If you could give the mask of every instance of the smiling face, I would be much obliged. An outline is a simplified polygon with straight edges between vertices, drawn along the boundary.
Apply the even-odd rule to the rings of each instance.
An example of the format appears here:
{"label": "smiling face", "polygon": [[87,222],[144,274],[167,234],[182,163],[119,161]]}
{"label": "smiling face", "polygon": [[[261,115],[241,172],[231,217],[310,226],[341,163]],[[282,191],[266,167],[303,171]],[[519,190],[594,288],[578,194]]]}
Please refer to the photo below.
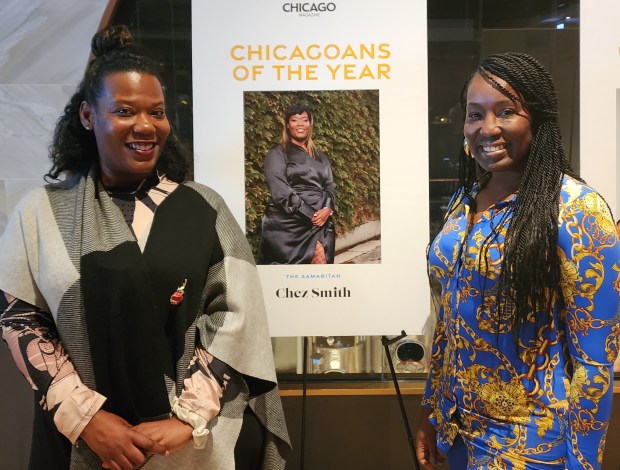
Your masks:
{"label": "smiling face", "polygon": [[[531,117],[521,103],[512,100],[495,88],[479,74],[475,74],[470,83],[467,92],[466,115],[464,126],[464,134],[472,153],[476,160],[484,170],[492,173],[501,172],[510,172],[521,176],[526,164],[532,139]],[[499,77],[491,76],[513,95],[520,96],[511,86]]]}
{"label": "smiling face", "polygon": [[80,110],[81,121],[85,128],[93,130],[97,144],[102,183],[106,186],[123,186],[141,181],[152,173],[163,149],[170,130],[170,125],[165,113],[164,94],[159,80],[153,75],[130,72],[119,72],[108,75],[105,79],[102,93],[94,105],[83,101]]}
{"label": "smiling face", "polygon": [[304,111],[303,113],[290,116],[286,125],[291,141],[295,144],[302,146],[304,145],[309,136],[312,124],[307,112]]}

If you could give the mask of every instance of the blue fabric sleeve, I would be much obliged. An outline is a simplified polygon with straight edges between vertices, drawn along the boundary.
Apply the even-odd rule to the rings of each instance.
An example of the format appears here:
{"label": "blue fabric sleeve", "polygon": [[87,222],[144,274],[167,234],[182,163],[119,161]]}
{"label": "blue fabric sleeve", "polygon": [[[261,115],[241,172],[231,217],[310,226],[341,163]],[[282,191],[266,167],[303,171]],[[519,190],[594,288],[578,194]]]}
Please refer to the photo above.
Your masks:
{"label": "blue fabric sleeve", "polygon": [[558,248],[561,262],[561,284],[566,306],[566,331],[568,350],[572,361],[573,373],[570,379],[568,399],[568,415],[569,425],[567,445],[567,468],[600,469],[602,462],[602,450],[610,416],[613,392],[613,366],[617,353],[619,323],[618,318],[620,276],[619,271],[620,247],[614,222],[604,201],[596,192],[587,192],[564,206],[560,215]]}

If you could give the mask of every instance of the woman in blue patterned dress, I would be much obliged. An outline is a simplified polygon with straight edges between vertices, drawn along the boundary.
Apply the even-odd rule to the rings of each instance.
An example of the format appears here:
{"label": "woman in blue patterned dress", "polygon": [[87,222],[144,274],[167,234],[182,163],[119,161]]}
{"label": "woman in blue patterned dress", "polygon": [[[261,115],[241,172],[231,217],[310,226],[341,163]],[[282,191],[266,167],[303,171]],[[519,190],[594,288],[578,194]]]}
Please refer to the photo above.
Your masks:
{"label": "woman in blue patterned dress", "polygon": [[429,246],[429,275],[442,286],[428,382],[423,402],[424,410],[416,438],[418,458],[426,470],[446,456],[451,469],[600,469],[613,396],[613,364],[618,353],[620,269],[620,248],[613,218],[605,201],[571,170],[565,158],[557,118],[557,100],[551,77],[535,58],[519,53],[502,53],[486,58],[463,89],[465,143],[460,166],[460,187],[451,202],[441,231]]}

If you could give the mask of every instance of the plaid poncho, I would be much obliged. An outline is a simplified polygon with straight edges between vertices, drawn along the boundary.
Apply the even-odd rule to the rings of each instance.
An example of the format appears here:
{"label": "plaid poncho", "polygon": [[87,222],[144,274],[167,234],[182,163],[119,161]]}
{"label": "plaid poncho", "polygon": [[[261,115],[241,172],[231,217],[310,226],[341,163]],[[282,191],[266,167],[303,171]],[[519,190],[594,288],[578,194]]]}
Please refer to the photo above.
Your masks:
{"label": "plaid poncho", "polygon": [[[233,453],[247,402],[268,431],[265,443],[263,469],[279,469],[285,467],[284,456],[290,446],[277,388],[271,347],[259,279],[247,241],[219,194],[195,182],[183,183],[157,209],[143,253],[116,206],[92,174],[41,188],[25,197],[13,214],[0,241],[0,290],[51,313],[61,340],[84,384],[109,398],[106,403],[130,421],[152,418],[170,412],[168,394],[181,392],[186,370],[197,343],[232,369],[232,377],[224,393],[220,415],[209,423],[211,433],[205,450],[188,447],[164,460],[155,456],[144,468],[234,469]],[[39,461],[51,462],[63,452],[54,448],[64,440],[42,409],[36,409],[33,452]],[[82,442],[70,450],[70,469],[100,468],[100,461]],[[188,279],[184,301],[178,306],[171,306],[169,297],[184,279]]]}

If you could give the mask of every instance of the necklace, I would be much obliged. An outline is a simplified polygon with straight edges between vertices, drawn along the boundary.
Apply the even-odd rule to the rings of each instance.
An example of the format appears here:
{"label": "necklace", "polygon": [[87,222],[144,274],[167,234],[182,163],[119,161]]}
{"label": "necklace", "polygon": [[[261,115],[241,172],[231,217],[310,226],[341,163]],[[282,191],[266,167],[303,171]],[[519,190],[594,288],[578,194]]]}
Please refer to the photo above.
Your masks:
{"label": "necklace", "polygon": [[122,197],[135,196],[139,193],[145,193],[160,182],[159,176],[154,172],[153,174],[139,182],[136,187],[126,186],[118,187],[104,188],[107,194],[111,197]]}
{"label": "necklace", "polygon": [[106,188],[106,192],[112,197],[120,195],[134,195],[141,190],[144,185],[147,179],[143,179],[134,190],[128,190],[124,188]]}

